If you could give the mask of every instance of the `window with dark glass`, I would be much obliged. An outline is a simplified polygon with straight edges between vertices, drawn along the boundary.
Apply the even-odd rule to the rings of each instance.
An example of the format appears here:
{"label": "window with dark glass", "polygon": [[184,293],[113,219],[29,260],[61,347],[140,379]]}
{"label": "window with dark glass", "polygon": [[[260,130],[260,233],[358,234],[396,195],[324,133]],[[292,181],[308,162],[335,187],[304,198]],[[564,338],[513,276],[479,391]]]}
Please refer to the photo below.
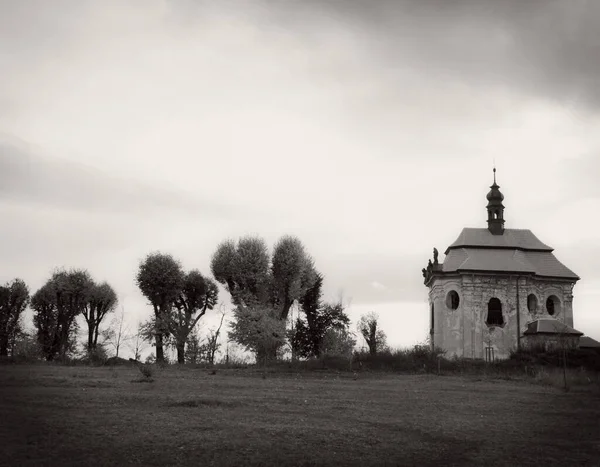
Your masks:
{"label": "window with dark glass", "polygon": [[448,294],[446,298],[446,305],[449,309],[454,310],[458,309],[460,301],[459,296],[457,292],[453,290],[451,290]]}
{"label": "window with dark glass", "polygon": [[502,326],[504,323],[502,311],[502,305],[499,299],[494,297],[489,300],[488,304],[488,308],[486,324],[489,326]]}
{"label": "window with dark glass", "polygon": [[533,294],[529,294],[527,298],[527,307],[529,312],[534,313],[537,311],[538,306],[538,302],[537,297]]}

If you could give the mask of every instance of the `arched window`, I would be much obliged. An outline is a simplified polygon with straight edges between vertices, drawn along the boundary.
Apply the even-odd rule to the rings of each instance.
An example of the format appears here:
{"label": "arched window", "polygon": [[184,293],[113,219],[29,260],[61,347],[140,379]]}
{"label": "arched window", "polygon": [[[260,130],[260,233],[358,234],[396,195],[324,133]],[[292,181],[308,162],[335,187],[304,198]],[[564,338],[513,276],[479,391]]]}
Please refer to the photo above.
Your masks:
{"label": "arched window", "polygon": [[486,324],[489,326],[502,326],[504,323],[502,311],[502,305],[499,299],[494,297],[489,300],[488,305],[488,310]]}
{"label": "arched window", "polygon": [[552,295],[547,298],[546,303],[546,309],[549,315],[553,315],[560,312],[560,303],[559,298],[554,295]]}
{"label": "arched window", "polygon": [[456,310],[459,306],[460,302],[460,300],[458,293],[455,290],[451,290],[447,295],[446,300],[446,307],[452,310]]}
{"label": "arched window", "polygon": [[527,298],[527,307],[529,312],[532,313],[536,313],[538,308],[538,302],[537,297],[533,294],[529,294]]}

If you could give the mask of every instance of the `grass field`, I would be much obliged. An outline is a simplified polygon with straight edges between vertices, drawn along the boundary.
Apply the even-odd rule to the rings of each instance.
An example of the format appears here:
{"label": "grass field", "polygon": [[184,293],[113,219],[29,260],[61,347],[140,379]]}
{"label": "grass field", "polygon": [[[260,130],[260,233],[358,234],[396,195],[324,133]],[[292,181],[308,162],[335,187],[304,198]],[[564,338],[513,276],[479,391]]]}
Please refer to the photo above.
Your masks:
{"label": "grass field", "polygon": [[263,379],[260,372],[249,370],[220,370],[214,375],[205,370],[172,367],[156,371],[153,383],[138,382],[141,375],[135,367],[100,368],[34,365],[0,366],[0,464],[13,466],[38,465],[137,465],[154,466],[177,465],[411,465],[535,466],[600,465],[600,397],[597,392],[582,389],[565,392],[555,388],[502,380],[479,380],[449,376],[368,374],[354,380],[351,374],[308,372],[297,374],[273,374]]}

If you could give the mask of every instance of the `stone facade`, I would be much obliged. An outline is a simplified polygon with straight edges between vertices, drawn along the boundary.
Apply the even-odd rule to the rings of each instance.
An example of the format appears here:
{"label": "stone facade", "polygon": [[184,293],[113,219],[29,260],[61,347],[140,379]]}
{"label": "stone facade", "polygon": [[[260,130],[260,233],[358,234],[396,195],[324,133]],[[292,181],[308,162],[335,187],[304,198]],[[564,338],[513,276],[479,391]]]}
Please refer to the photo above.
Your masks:
{"label": "stone facade", "polygon": [[[434,277],[429,285],[430,330],[432,345],[446,350],[448,356],[480,359],[490,355],[497,359],[507,358],[512,350],[517,348],[518,340],[530,322],[538,318],[550,316],[546,304],[549,296],[554,303],[554,312],[552,317],[573,327],[573,292],[574,281],[556,279],[552,280],[531,276],[525,276],[494,274],[457,274]],[[486,321],[488,316],[488,304],[493,297],[500,301],[503,321],[503,325],[488,325]],[[458,306],[454,303],[449,295],[454,290],[458,295]],[[486,348],[493,348],[493,355],[488,349],[486,353]]]}

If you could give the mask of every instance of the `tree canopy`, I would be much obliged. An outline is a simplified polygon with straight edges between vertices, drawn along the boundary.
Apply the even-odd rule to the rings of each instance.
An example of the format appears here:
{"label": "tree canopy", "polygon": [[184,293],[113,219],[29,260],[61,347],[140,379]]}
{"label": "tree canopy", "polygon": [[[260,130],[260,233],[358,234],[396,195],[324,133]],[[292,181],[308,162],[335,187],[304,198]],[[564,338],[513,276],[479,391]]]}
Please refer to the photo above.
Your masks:
{"label": "tree canopy", "polygon": [[97,347],[100,325],[106,316],[115,309],[118,301],[116,293],[108,283],[104,282],[100,284],[93,284],[89,291],[88,299],[84,305],[82,313],[88,326],[88,337],[87,346],[88,352]]}
{"label": "tree canopy", "polygon": [[265,363],[276,356],[278,351],[283,345],[285,341],[285,328],[286,322],[280,318],[277,312],[274,308],[260,305],[248,307],[242,305],[235,308],[233,312],[235,318],[231,324],[231,328],[228,336],[247,350],[252,352],[256,355],[257,363]]}
{"label": "tree canopy", "polygon": [[285,338],[285,323],[291,308],[313,284],[317,277],[311,257],[307,254],[300,240],[292,236],[284,236],[276,242],[271,257],[265,241],[261,237],[247,236],[241,238],[236,242],[230,239],[219,244],[211,260],[211,270],[216,280],[224,286],[230,294],[235,308],[233,314],[235,319],[230,335],[233,340],[258,354],[269,352],[272,358]]}
{"label": "tree canopy", "polygon": [[156,252],[148,255],[140,265],[137,277],[137,284],[144,296],[148,299],[154,310],[154,317],[144,326],[146,336],[149,332],[154,336],[156,347],[156,362],[164,362],[164,341],[171,337],[177,347],[178,363],[185,363],[185,346],[190,334],[206,311],[214,308],[218,299],[218,287],[213,280],[202,275],[199,271],[195,269],[185,273],[180,262],[174,259],[171,255]]}
{"label": "tree canopy", "polygon": [[158,252],[154,252],[147,255],[145,259],[140,263],[136,279],[137,284],[141,292],[149,301],[153,308],[154,314],[154,324],[156,352],[156,359],[158,363],[164,363],[163,338],[169,331],[169,324],[170,314],[183,286],[185,277],[181,264],[170,255]]}
{"label": "tree canopy", "polygon": [[34,317],[34,324],[36,328],[38,340],[47,359],[52,360],[57,357],[64,358],[73,347],[73,335],[77,328],[76,316],[83,313],[89,305],[95,285],[88,271],[81,269],[73,269],[68,271],[60,270],[54,272],[50,279],[33,295],[31,305],[35,312]]}
{"label": "tree canopy", "polygon": [[212,310],[217,303],[218,299],[218,288],[215,282],[208,278],[206,278],[197,270],[192,270],[185,275],[182,286],[177,295],[174,301],[174,312],[169,315],[168,327],[169,331],[175,338],[179,363],[184,363],[185,359],[185,345],[189,335],[195,327],[202,316],[204,316],[207,310]]}
{"label": "tree canopy", "polygon": [[295,352],[300,356],[306,358],[320,356],[328,351],[326,344],[326,337],[334,331],[346,331],[350,323],[350,319],[345,312],[342,303],[335,304],[325,304],[314,311],[304,311],[306,319],[298,318],[296,321],[295,328],[291,334],[291,342]]}
{"label": "tree canopy", "polygon": [[369,352],[372,354],[376,354],[384,349],[386,345],[386,336],[383,330],[379,329],[379,318],[377,314],[371,312],[361,316],[357,326],[359,331],[364,338],[369,348]]}
{"label": "tree canopy", "polygon": [[0,286],[0,357],[8,355],[8,350],[10,345],[15,339],[17,335],[21,330],[21,318],[24,311],[27,307],[29,303],[30,297],[29,289],[23,280],[17,278],[12,281]]}

